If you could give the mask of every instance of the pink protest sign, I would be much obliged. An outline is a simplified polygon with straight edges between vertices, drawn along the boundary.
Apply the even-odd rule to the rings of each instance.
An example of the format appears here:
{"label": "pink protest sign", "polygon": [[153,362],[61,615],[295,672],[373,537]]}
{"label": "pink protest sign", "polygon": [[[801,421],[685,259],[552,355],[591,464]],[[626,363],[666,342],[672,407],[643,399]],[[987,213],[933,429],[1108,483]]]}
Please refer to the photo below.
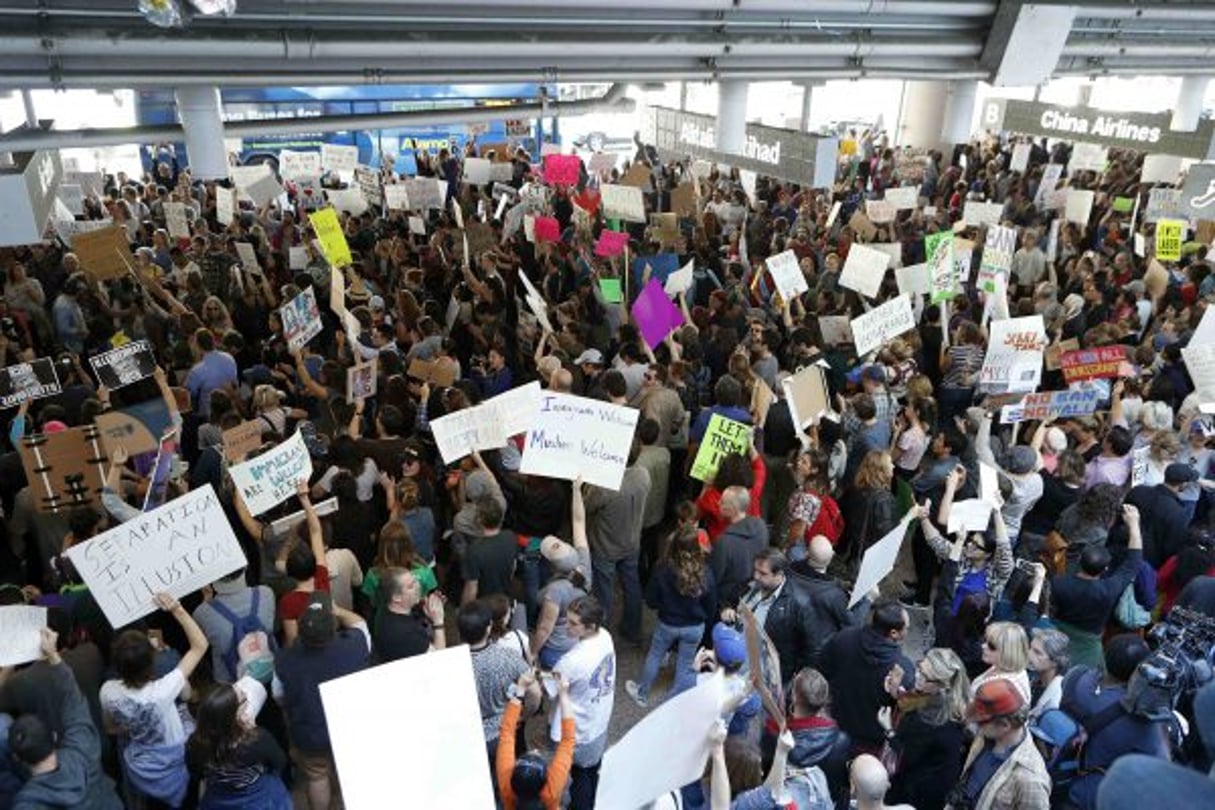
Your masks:
{"label": "pink protest sign", "polygon": [[581,160],[578,156],[570,155],[559,155],[552,154],[544,156],[543,160],[544,168],[544,182],[551,185],[575,185],[579,182],[581,169]]}
{"label": "pink protest sign", "polygon": [[631,314],[641,333],[643,338],[651,348],[658,346],[670,333],[683,324],[683,317],[681,312],[665,294],[662,283],[655,279],[651,279],[639,294],[632,307]]}
{"label": "pink protest sign", "polygon": [[624,250],[629,240],[629,234],[608,230],[602,230],[594,249],[595,255],[601,257],[614,257],[620,255]]}
{"label": "pink protest sign", "polygon": [[553,217],[546,217],[543,216],[534,218],[534,235],[537,242],[557,242],[561,240],[560,226],[558,220]]}

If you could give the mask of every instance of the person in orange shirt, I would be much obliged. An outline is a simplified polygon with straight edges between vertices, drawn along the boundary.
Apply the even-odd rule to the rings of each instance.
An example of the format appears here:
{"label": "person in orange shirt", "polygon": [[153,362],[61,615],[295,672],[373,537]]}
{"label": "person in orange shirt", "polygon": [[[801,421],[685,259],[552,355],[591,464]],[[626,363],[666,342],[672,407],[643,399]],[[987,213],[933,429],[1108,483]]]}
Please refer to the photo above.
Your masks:
{"label": "person in orange shirt", "polygon": [[558,684],[558,698],[561,715],[561,738],[551,762],[546,762],[541,752],[530,751],[515,759],[516,728],[522,712],[522,697],[535,682],[535,675],[531,670],[522,674],[514,685],[502,721],[496,758],[496,773],[499,793],[504,810],[560,810],[561,802],[573,761],[575,742],[575,723],[573,706],[570,700],[568,681],[561,679]]}

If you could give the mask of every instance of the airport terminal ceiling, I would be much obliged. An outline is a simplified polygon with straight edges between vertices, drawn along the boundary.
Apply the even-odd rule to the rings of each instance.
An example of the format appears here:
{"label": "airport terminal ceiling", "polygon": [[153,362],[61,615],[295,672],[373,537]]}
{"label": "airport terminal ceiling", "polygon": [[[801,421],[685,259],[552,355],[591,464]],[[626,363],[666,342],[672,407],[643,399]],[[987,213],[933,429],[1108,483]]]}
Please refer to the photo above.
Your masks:
{"label": "airport terminal ceiling", "polygon": [[[1018,34],[1057,42],[1043,49],[1042,76],[1181,75],[1210,72],[1215,49],[1215,4],[1176,2],[1039,3],[1001,2],[898,2],[894,0],[840,0],[823,2],[784,0],[615,0],[604,4],[515,0],[463,2],[370,2],[366,0],[236,0],[233,16],[202,16],[185,0],[154,0],[181,6],[182,27],[158,28],[140,13],[138,0],[0,0],[0,85],[6,88],[235,86],[513,81],[542,82],[879,78],[997,80],[1010,66],[1005,51]],[[1026,22],[1036,12],[1064,22],[1034,30]]]}

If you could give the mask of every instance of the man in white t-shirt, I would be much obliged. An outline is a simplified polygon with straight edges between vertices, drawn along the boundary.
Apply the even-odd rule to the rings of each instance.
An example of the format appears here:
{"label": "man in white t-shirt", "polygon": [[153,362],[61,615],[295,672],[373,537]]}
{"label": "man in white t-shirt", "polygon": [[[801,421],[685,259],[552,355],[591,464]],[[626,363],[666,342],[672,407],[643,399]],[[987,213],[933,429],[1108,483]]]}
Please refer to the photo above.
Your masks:
{"label": "man in white t-shirt", "polygon": [[[567,632],[578,640],[572,649],[563,655],[552,670],[567,680],[576,723],[576,743],[571,771],[570,794],[570,810],[590,810],[594,807],[600,764],[607,745],[608,729],[613,709],[616,672],[616,658],[612,636],[602,625],[605,617],[601,603],[591,595],[573,601],[567,609]],[[560,714],[554,711],[550,733],[555,743],[560,739]]]}

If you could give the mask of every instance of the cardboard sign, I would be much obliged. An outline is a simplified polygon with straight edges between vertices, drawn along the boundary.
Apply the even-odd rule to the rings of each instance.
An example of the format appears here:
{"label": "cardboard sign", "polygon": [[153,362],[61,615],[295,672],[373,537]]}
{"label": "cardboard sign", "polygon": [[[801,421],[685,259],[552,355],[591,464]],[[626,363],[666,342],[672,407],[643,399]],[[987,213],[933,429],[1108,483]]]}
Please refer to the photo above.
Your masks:
{"label": "cardboard sign", "polygon": [[337,211],[333,208],[324,208],[309,215],[309,220],[315,232],[323,253],[332,267],[339,268],[353,264],[353,258],[344,234]]}
{"label": "cardboard sign", "polygon": [[1124,346],[1109,346],[1063,353],[1059,363],[1066,382],[1070,384],[1086,380],[1104,378],[1117,378],[1123,365],[1127,362],[1127,354]]}
{"label": "cardboard sign", "polygon": [[848,223],[848,225],[854,232],[858,236],[865,241],[871,241],[877,237],[877,228],[868,217],[862,212],[858,210],[853,214]]}
{"label": "cardboard sign", "polygon": [[96,281],[103,281],[127,276],[134,263],[134,258],[131,252],[126,228],[121,225],[112,225],[87,232],[76,233],[71,240],[72,250],[76,253],[83,271]]}
{"label": "cardboard sign", "polygon": [[1062,360],[1062,355],[1067,352],[1078,351],[1080,347],[1078,339],[1073,338],[1049,345],[1045,351],[1045,366],[1048,371],[1056,371],[1060,369]]}
{"label": "cardboard sign", "polygon": [[10,667],[38,660],[42,657],[41,644],[41,630],[46,627],[47,608],[22,605],[0,605],[0,667]]}
{"label": "cardboard sign", "polygon": [[731,454],[745,454],[750,444],[752,427],[724,417],[719,414],[713,414],[700,444],[690,473],[691,477],[701,481],[711,481],[724,457]]}
{"label": "cardboard sign", "polygon": [[244,461],[248,454],[260,448],[262,444],[262,431],[266,424],[265,420],[259,418],[245,421],[238,425],[223,432],[223,446],[225,458],[231,463],[238,464]]}
{"label": "cardboard sign", "polygon": [[313,288],[308,287],[279,310],[283,328],[283,335],[291,349],[299,349],[321,332],[323,327]]}
{"label": "cardboard sign", "polygon": [[683,324],[683,313],[668,298],[659,280],[651,278],[634,301],[631,311],[632,318],[650,349],[656,348],[672,332]]}
{"label": "cardboard sign", "polygon": [[1155,245],[1155,255],[1158,260],[1164,262],[1175,262],[1180,260],[1182,244],[1186,230],[1186,223],[1175,220],[1166,220],[1162,219],[1156,224]]}
{"label": "cardboard sign", "polygon": [[858,356],[863,356],[878,348],[887,341],[915,328],[916,322],[909,297],[901,295],[852,320],[851,325],[855,346]]}
{"label": "cardboard sign", "polygon": [[103,485],[108,457],[103,448],[99,431],[95,426],[90,425],[52,433],[35,434],[21,438],[19,449],[27,480],[39,511],[50,512],[66,511],[79,506],[100,506],[100,491]]}
{"label": "cardboard sign", "polygon": [[352,403],[359,399],[368,399],[376,396],[378,373],[378,358],[373,358],[360,365],[349,367],[347,371],[347,401]]}
{"label": "cardboard sign", "polygon": [[639,414],[636,409],[566,394],[543,392],[534,420],[526,433],[520,473],[573,480],[580,475],[586,482],[615,491],[619,489],[627,462]]}
{"label": "cardboard sign", "polygon": [[958,290],[956,275],[956,266],[953,258],[954,234],[950,231],[943,231],[925,236],[926,252],[931,284],[931,302],[936,303],[951,300]]}
{"label": "cardboard sign", "polygon": [[358,164],[358,147],[326,143],[321,146],[320,158],[323,170],[352,175]]}
{"label": "cardboard sign", "polygon": [[608,258],[620,255],[628,245],[629,239],[629,233],[606,230],[601,231],[594,249],[595,256]]}
{"label": "cardboard sign", "polygon": [[477,406],[454,411],[430,422],[433,437],[445,464],[451,464],[476,451],[494,449],[504,446],[508,437],[495,409],[483,403]]}
{"label": "cardboard sign", "polygon": [[610,219],[618,219],[630,222],[646,223],[644,199],[640,188],[623,184],[619,185],[603,184],[600,189],[604,217]]}
{"label": "cardboard sign", "polygon": [[[321,684],[319,690],[345,806],[348,810],[381,810],[394,802],[404,778],[409,786],[409,805],[430,808],[491,808],[495,803],[489,762],[486,756],[476,681],[468,646],[460,645],[376,666]],[[406,735],[400,742],[388,747],[367,731],[369,716],[388,727],[401,728],[424,724],[429,733]]]}
{"label": "cardboard sign", "polygon": [[1041,315],[992,321],[990,325],[988,349],[979,377],[979,388],[984,391],[994,393],[1032,392],[1040,382],[1042,370],[1043,352],[1047,342],[1045,326]]}
{"label": "cardboard sign", "polygon": [[83,579],[113,628],[121,628],[157,610],[154,597],[159,591],[181,598],[246,565],[247,560],[229,524],[221,503],[209,484],[68,549],[66,553]]}
{"label": "cardboard sign", "polygon": [[160,439],[171,426],[169,411],[161,398],[98,414],[95,418],[94,424],[99,432],[103,448],[107,457],[120,446],[131,456],[158,451]]}
{"label": "cardboard sign", "polygon": [[251,515],[258,516],[292,497],[296,494],[298,482],[308,483],[313,471],[310,454],[298,429],[291,437],[274,448],[245,463],[228,467],[234,485],[242,497]]}
{"label": "cardboard sign", "polygon": [[444,387],[449,387],[454,383],[456,368],[450,360],[437,360],[429,361],[416,358],[409,363],[408,376],[421,382],[425,382],[433,386]]}
{"label": "cardboard sign", "polygon": [[550,185],[575,185],[580,181],[582,165],[581,159],[575,155],[548,154],[543,158],[544,172],[544,182]]}
{"label": "cardboard sign", "polygon": [[785,378],[781,383],[795,427],[799,430],[818,423],[824,415],[831,412],[830,397],[825,373],[821,366],[814,364],[804,368],[795,375]]}
{"label": "cardboard sign", "polygon": [[848,255],[840,276],[839,285],[854,290],[870,298],[876,298],[890,262],[889,254],[862,244],[854,244],[849,247]]}
{"label": "cardboard sign", "polygon": [[743,622],[750,677],[753,686],[759,694],[765,710],[779,728],[785,726],[784,698],[779,653],[774,644],[759,622],[752,610],[744,604],[740,603],[738,612]]}
{"label": "cardboard sign", "polygon": [[626,173],[619,179],[619,184],[624,186],[633,187],[640,191],[645,190],[649,190],[651,186],[652,171],[649,166],[642,163],[634,163]]}
{"label": "cardboard sign", "polygon": [[49,358],[41,358],[28,363],[20,363],[0,369],[0,408],[14,407],[27,400],[34,400],[57,395],[62,392],[54,361]]}
{"label": "cardboard sign", "polygon": [[683,183],[671,191],[670,196],[671,211],[682,217],[694,218],[699,213],[697,202],[698,195],[696,186],[692,183]]}
{"label": "cardboard sign", "polygon": [[148,341],[141,340],[129,343],[101,354],[90,357],[90,363],[99,382],[111,390],[115,390],[153,375],[156,369],[156,360]]}
{"label": "cardboard sign", "polygon": [[911,517],[908,512],[894,528],[865,551],[855,583],[848,604],[849,610],[857,604],[893,570]]}

